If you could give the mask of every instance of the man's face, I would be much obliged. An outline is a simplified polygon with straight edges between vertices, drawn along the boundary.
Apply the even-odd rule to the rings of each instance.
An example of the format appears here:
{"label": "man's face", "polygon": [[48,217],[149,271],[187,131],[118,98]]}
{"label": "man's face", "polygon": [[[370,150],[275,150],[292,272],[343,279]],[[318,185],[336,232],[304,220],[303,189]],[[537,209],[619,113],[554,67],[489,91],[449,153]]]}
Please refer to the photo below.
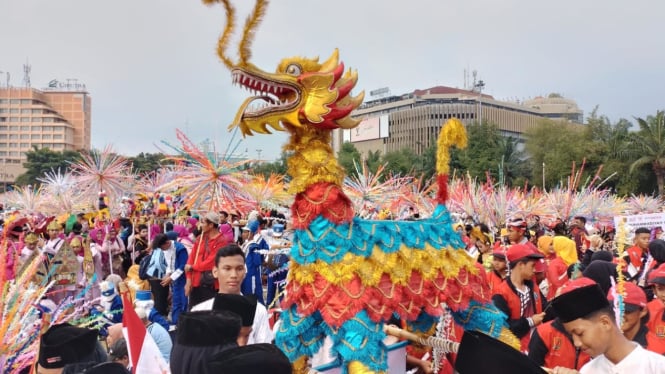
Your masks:
{"label": "man's face", "polygon": [[528,280],[532,279],[535,274],[535,267],[536,261],[534,260],[529,260],[525,263],[522,263],[518,265],[522,267],[521,271],[522,275],[523,280]]}
{"label": "man's face", "polygon": [[30,250],[32,251],[36,249],[37,247],[37,242],[33,242],[29,243],[25,243],[25,247]]}
{"label": "man's face", "polygon": [[50,239],[55,239],[59,234],[59,230],[55,229],[48,229],[49,240]]}
{"label": "man's face", "polygon": [[640,324],[640,319],[647,314],[646,308],[642,308],[644,309],[637,310],[629,313],[627,312],[624,313],[624,319],[622,323],[621,328],[624,333],[630,331],[638,325]]}
{"label": "man's face", "polygon": [[508,237],[510,242],[513,243],[519,243],[523,237],[522,230],[518,228],[514,227],[509,227],[508,232]]}
{"label": "man's face", "polygon": [[250,231],[246,230],[242,230],[241,236],[244,241],[247,241],[249,239],[250,235]]}
{"label": "man's face", "polygon": [[139,233],[139,236],[144,239],[146,239],[148,236],[148,229],[141,229]]}
{"label": "man's face", "polygon": [[245,262],[241,255],[234,255],[236,256],[221,257],[218,262],[216,267],[212,268],[213,275],[218,279],[219,285],[219,293],[235,294],[239,294],[241,285],[246,273]]}
{"label": "man's face", "polygon": [[563,324],[565,329],[571,336],[573,340],[573,344],[592,357],[595,357],[604,354],[607,350],[611,332],[613,323],[607,315],[601,315],[592,319],[579,319],[569,322]]}
{"label": "man's face", "polygon": [[227,221],[228,219],[228,215],[224,213],[220,214],[220,223],[223,223]]}
{"label": "man's face", "polygon": [[572,223],[573,225],[574,226],[579,228],[583,228],[584,226],[584,225],[581,220],[577,219],[574,219]]}
{"label": "man's face", "polygon": [[636,234],[635,239],[635,245],[644,250],[648,249],[649,240],[650,238],[650,234],[644,233],[640,233],[642,234]]}
{"label": "man's face", "polygon": [[663,284],[655,284],[653,287],[654,294],[656,298],[660,300],[664,305],[665,303],[665,285]]}
{"label": "man's face", "polygon": [[201,228],[203,233],[207,233],[211,232],[214,228],[213,224],[209,221],[204,219],[201,224]]}
{"label": "man's face", "polygon": [[492,264],[493,268],[496,272],[501,273],[505,272],[507,265],[505,259],[503,259],[498,257],[494,257],[493,260]]}

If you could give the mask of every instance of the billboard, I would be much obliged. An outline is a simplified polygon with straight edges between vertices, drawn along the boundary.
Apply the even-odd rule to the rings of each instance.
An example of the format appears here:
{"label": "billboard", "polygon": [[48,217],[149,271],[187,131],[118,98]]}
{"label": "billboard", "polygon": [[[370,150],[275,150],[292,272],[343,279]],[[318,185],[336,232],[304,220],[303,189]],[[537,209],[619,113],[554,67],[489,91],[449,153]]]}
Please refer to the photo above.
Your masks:
{"label": "billboard", "polygon": [[380,117],[373,117],[364,120],[357,126],[350,130],[350,138],[351,142],[355,142],[371,140],[380,138]]}

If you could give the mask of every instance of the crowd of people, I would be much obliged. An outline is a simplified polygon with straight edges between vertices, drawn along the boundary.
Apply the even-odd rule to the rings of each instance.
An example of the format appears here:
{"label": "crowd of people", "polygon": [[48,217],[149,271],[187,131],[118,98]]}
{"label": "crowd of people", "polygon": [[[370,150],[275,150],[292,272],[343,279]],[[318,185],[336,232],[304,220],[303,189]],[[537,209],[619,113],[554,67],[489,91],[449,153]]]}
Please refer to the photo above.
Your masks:
{"label": "crowd of people", "polygon": [[[211,211],[195,215],[188,213],[169,220],[148,215],[114,219],[100,215],[71,214],[65,222],[54,217],[38,220],[15,213],[6,217],[3,230],[8,242],[4,276],[8,279],[17,278],[34,266],[30,281],[54,284],[39,305],[45,312],[64,302],[90,306],[88,314],[102,321],[96,330],[65,324],[54,324],[42,335],[34,373],[124,373],[132,369],[122,323],[126,307],[120,293],[128,292],[134,311],[155,343],[163,361],[170,373],[291,372],[291,365],[285,355],[273,345],[278,314],[289,262],[290,236],[288,210],[254,211],[243,217],[239,212]],[[665,370],[665,259],[665,246],[660,229],[636,228],[632,245],[624,249],[616,239],[616,228],[592,228],[583,217],[575,217],[568,225],[560,219],[546,226],[536,217],[509,219],[504,229],[491,230],[486,225],[467,219],[454,224],[479,272],[485,274],[492,301],[505,315],[511,332],[519,339],[520,351],[536,368],[545,367],[556,373],[629,372],[659,373]],[[455,353],[437,356],[422,346],[409,347],[408,366],[415,373],[474,372],[475,368],[457,366]],[[462,342],[464,334],[452,321],[445,337]],[[421,218],[411,209],[398,219],[416,220]],[[393,324],[401,324],[397,314]],[[375,219],[392,219],[386,215]]]}

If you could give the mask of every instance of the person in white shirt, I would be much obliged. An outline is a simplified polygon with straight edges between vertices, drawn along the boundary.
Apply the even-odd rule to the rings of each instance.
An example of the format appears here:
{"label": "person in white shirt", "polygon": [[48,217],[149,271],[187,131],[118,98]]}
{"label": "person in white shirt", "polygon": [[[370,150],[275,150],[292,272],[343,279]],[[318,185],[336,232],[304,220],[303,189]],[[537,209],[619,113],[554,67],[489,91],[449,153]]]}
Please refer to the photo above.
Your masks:
{"label": "person in white shirt", "polygon": [[[241,295],[240,289],[242,282],[246,275],[245,256],[241,248],[235,244],[229,244],[219,249],[216,255],[215,262],[215,266],[212,270],[212,274],[218,281],[220,294],[232,294]],[[267,311],[265,307],[261,303],[257,303],[252,329],[248,338],[247,344],[266,343],[271,343],[274,337],[270,328]],[[199,311],[212,310],[215,297],[193,306],[192,311]]]}
{"label": "person in white shirt", "polygon": [[625,374],[658,374],[665,373],[665,357],[646,350],[638,344],[627,339],[617,324],[614,310],[599,286],[587,278],[579,278],[564,286],[561,295],[553,299],[551,305],[554,312],[563,323],[564,328],[571,335],[575,346],[594,358],[582,367],[579,372],[570,368],[555,367],[551,372],[555,374],[589,374],[602,373]]}

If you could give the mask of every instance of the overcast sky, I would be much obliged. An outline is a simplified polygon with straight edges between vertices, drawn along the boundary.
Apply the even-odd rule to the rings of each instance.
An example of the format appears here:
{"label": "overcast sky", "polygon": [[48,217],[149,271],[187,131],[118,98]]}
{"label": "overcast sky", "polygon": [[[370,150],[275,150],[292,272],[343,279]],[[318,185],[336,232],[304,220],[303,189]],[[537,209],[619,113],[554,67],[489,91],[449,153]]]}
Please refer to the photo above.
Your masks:
{"label": "overcast sky", "polygon": [[[463,69],[477,70],[486,92],[498,99],[526,99],[556,91],[575,100],[587,115],[598,104],[600,112],[614,120],[645,116],[665,108],[665,0],[569,0],[547,1],[520,0],[412,1],[381,0],[273,0],[254,42],[253,63],[272,72],[281,58],[295,55],[328,57],[336,46],[345,65],[359,70],[358,91],[389,87],[393,95],[438,85],[463,87]],[[175,143],[175,128],[184,129],[193,141],[214,140],[223,151],[230,137],[226,129],[246,93],[230,84],[230,75],[215,54],[216,39],[223,28],[224,16],[221,5],[210,8],[195,0],[0,0],[0,71],[10,71],[13,85],[22,85],[22,66],[27,59],[32,66],[32,87],[43,88],[53,79],[77,78],[86,85],[93,98],[93,146],[99,148],[110,143],[121,153],[158,152],[154,144],[164,140]],[[276,159],[286,136],[282,135],[259,135],[245,139],[238,149],[250,156]],[[241,22],[251,8],[251,0],[235,1]]]}

